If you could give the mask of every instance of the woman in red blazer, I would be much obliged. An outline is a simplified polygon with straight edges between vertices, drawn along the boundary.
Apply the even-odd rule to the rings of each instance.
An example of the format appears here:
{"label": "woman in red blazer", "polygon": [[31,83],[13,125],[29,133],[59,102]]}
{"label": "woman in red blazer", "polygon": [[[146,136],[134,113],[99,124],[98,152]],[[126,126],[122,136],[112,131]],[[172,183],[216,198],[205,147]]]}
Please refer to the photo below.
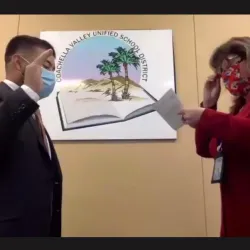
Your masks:
{"label": "woman in red blazer", "polygon": [[[222,214],[221,237],[250,237],[250,62],[250,38],[242,37],[244,38],[233,38],[216,49],[211,57],[210,64],[215,73],[214,76],[209,78],[205,85],[203,102],[201,108],[193,109],[184,109],[181,113],[184,122],[195,129],[195,138],[197,154],[202,157],[215,159],[214,172],[222,167],[222,174],[219,179],[221,192]],[[231,108],[229,113],[225,113],[216,111],[217,102],[220,95],[220,82],[234,97],[234,104]],[[222,158],[222,161],[217,160]]]}

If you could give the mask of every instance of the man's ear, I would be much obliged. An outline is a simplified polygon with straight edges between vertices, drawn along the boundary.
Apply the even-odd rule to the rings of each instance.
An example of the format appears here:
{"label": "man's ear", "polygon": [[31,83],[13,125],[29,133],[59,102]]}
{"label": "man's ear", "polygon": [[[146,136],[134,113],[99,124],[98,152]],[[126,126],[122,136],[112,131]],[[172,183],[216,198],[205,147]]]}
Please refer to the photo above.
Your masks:
{"label": "man's ear", "polygon": [[13,55],[11,58],[11,62],[14,68],[18,71],[23,72],[25,67],[24,68],[24,64],[22,58],[18,55]]}

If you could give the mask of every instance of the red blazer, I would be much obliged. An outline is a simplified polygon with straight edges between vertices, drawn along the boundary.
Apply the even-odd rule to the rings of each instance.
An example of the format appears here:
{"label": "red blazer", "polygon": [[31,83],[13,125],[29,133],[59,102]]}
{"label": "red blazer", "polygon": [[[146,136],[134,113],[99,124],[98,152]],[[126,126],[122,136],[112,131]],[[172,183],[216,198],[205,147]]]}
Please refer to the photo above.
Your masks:
{"label": "red blazer", "polygon": [[220,185],[221,191],[222,216],[221,237],[250,237],[250,102],[243,107],[240,113],[235,116],[216,111],[212,109],[206,109],[202,115],[195,134],[196,148],[197,154],[206,158],[214,158],[217,153],[217,139],[220,139],[223,143],[223,150],[225,166],[223,183]]}

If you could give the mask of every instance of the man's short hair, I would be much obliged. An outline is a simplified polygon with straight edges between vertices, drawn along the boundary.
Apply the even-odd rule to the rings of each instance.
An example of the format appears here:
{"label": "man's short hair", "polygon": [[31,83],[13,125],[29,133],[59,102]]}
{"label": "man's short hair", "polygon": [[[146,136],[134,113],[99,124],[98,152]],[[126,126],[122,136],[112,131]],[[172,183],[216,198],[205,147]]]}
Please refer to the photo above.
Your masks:
{"label": "man's short hair", "polygon": [[11,57],[15,54],[20,50],[31,50],[35,48],[41,48],[46,50],[48,49],[52,49],[54,57],[56,56],[55,50],[53,46],[48,42],[39,38],[31,36],[25,35],[19,35],[14,37],[9,41],[9,42],[6,48],[5,53],[5,64],[9,63],[11,59]]}

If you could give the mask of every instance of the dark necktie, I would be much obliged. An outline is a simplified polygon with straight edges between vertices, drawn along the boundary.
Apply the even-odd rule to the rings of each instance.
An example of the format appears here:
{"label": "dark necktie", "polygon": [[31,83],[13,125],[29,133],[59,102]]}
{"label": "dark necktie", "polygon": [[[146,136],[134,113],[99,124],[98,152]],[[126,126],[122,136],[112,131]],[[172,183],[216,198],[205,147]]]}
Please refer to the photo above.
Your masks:
{"label": "dark necktie", "polygon": [[48,145],[47,140],[45,129],[44,125],[43,124],[42,118],[40,110],[37,110],[35,114],[36,120],[38,124],[40,132],[41,132],[42,137],[45,148],[48,153],[49,153]]}

